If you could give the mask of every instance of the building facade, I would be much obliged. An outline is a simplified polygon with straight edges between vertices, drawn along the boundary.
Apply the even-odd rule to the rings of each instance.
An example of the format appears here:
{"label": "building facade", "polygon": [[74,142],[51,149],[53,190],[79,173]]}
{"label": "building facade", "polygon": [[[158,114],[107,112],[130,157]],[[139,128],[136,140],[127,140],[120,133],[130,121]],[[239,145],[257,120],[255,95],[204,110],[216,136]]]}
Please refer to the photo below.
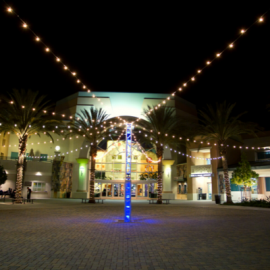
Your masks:
{"label": "building facade", "polygon": [[[89,198],[89,173],[90,167],[89,156],[90,144],[81,137],[69,139],[53,134],[54,143],[44,135],[31,137],[28,141],[26,155],[23,196],[26,196],[26,187],[32,187],[32,198],[62,198],[66,197],[79,198]],[[198,149],[198,142],[189,142],[187,147],[178,152],[165,148],[162,164],[163,168],[163,197],[172,199],[201,201],[206,200],[214,200],[216,194],[221,194],[222,200],[226,200],[223,179],[222,166],[217,146],[202,143]],[[84,109],[88,109],[92,106],[101,107],[108,113],[110,118],[120,116],[130,116],[143,118],[142,113],[149,106],[155,106],[166,98],[168,94],[138,93],[112,93],[108,92],[94,93],[79,92],[58,102],[56,106],[56,113],[63,115],[67,119]],[[96,162],[95,187],[95,196],[114,199],[123,199],[125,174],[125,141],[116,142],[108,139],[105,147],[99,149]],[[260,176],[257,187],[253,187],[252,196],[260,198],[270,195],[270,162],[270,146],[270,136],[266,136],[255,139],[245,139],[245,144],[263,147],[260,151],[237,149],[228,146],[228,162],[230,170],[230,176],[240,159],[241,152],[245,151],[251,162],[257,162],[253,167]],[[132,199],[145,199],[156,196],[157,190],[156,178],[157,174],[157,160],[154,149],[145,149],[147,155],[152,158],[151,164],[143,152],[133,142],[132,149]],[[14,134],[1,135],[1,163],[7,171],[8,179],[1,189],[5,191],[9,188],[15,189],[16,169],[18,154],[18,140]],[[196,106],[178,97],[170,97],[163,106],[174,107],[177,116],[186,118],[190,121],[197,121]],[[241,187],[232,186],[233,200],[238,200],[241,196]]]}

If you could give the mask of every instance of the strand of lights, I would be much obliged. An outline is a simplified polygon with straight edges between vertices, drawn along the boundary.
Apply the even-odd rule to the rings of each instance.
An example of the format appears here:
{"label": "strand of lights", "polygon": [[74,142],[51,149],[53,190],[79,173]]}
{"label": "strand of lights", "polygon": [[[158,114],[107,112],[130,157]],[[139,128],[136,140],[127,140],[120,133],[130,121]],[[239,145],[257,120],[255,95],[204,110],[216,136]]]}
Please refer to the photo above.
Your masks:
{"label": "strand of lights", "polygon": [[[268,10],[266,12],[253,22],[250,26],[245,29],[241,29],[240,34],[240,35],[221,51],[215,54],[215,56],[211,59],[206,61],[205,65],[200,69],[192,76],[188,80],[183,83],[183,86],[179,87],[177,92],[175,91],[169,96],[160,103],[156,105],[155,109],[158,109],[161,105],[165,105],[167,100],[169,100],[179,91],[181,92],[183,89],[187,87],[188,83],[196,81],[196,77],[200,75],[201,75],[202,71],[213,63],[213,62],[221,57],[223,53],[229,49],[232,49],[238,40],[257,23],[262,23],[266,14]],[[68,68],[63,62],[38,36],[26,23],[25,21],[21,19],[19,15],[10,7],[8,7],[7,12],[16,14],[18,19],[21,21],[22,25],[23,28],[28,29],[31,31],[35,38],[36,42],[43,44],[45,51],[52,54],[57,62],[62,64],[64,70],[66,70],[70,72],[71,76],[74,76],[76,79],[76,83],[82,86],[83,89],[87,89],[87,86],[78,78],[77,73]],[[144,115],[151,114],[152,109],[151,109]],[[119,117],[117,117],[122,121],[126,122],[123,118]],[[91,92],[89,88],[86,92]],[[95,94],[91,97],[95,98]],[[136,121],[140,121],[139,117]],[[97,101],[100,101],[99,97]],[[102,101],[100,105],[103,105]],[[70,116],[70,119],[72,119],[72,116]],[[7,4],[4,0],[3,1]],[[134,122],[133,120],[132,125]]]}
{"label": "strand of lights", "polygon": [[[160,103],[156,105],[155,109],[158,109],[161,105],[165,105],[167,100],[170,100],[171,96],[173,97],[179,91],[181,92],[183,89],[187,87],[188,83],[196,81],[196,77],[200,75],[201,75],[202,71],[209,66],[216,60],[220,58],[224,52],[230,49],[234,48],[235,45],[238,40],[252,28],[255,24],[264,22],[265,15],[267,14],[268,10],[257,19],[248,27],[245,29],[241,29],[240,32],[239,36],[235,39],[227,46],[221,51],[215,54],[215,56],[209,60],[206,61],[205,65],[187,80],[184,82],[182,86],[178,88],[178,91],[175,91],[169,96]],[[21,19],[19,15],[10,7],[7,7],[7,12],[16,14],[18,19],[21,21],[22,25],[23,28],[28,29],[31,31],[35,38],[36,42],[42,43],[44,47],[46,52],[50,52],[54,57],[56,61],[57,62],[62,64],[64,70],[66,70],[70,72],[71,76],[74,76],[76,79],[76,83],[82,86],[83,89],[87,89],[87,86],[81,82],[82,81],[78,78],[77,73],[68,68],[58,56],[52,52],[52,51],[38,36],[26,23],[25,21]],[[119,119],[125,122],[124,118],[119,117]],[[151,113],[152,109],[148,111],[146,115]],[[91,92],[89,88],[86,92]],[[95,98],[95,94],[91,97]],[[135,121],[139,121],[140,118],[139,118]],[[99,97],[97,101],[100,101]],[[102,101],[100,105],[103,105]],[[7,4],[4,0],[3,1]],[[132,125],[134,122],[133,120]]]}
{"label": "strand of lights", "polygon": [[[81,89],[86,91],[89,93],[92,91],[79,79],[78,74],[78,73],[67,66],[60,57],[56,55],[50,47],[42,40],[41,39],[25,21],[9,6],[8,6],[6,10],[8,13],[15,14],[17,19],[21,22],[22,28],[23,28],[30,31],[33,34],[35,42],[36,42],[42,45],[44,49],[45,53],[51,54],[57,63],[59,63],[62,67],[64,71],[69,72],[70,75],[75,79],[75,83],[81,87]],[[97,98],[101,105],[103,105],[103,102],[98,98],[94,95],[92,95],[93,98]],[[7,3],[3,0],[3,1],[7,6]]]}

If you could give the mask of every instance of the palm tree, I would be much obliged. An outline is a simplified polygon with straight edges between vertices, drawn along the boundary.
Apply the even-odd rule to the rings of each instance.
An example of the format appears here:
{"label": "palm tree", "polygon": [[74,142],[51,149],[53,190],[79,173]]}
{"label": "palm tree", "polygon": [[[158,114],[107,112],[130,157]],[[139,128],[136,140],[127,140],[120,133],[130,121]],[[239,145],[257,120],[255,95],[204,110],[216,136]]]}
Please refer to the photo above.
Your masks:
{"label": "palm tree", "polygon": [[[106,128],[106,121],[109,116],[102,108],[98,109],[91,106],[89,110],[85,109],[75,115],[75,119],[68,124],[69,128],[69,132],[66,135],[66,137],[77,135],[83,136],[90,145],[90,150],[89,154],[91,158],[90,165],[91,165],[90,174],[90,194],[89,203],[95,203],[94,194],[95,167],[96,163],[97,152],[99,143],[104,139],[110,135],[112,135],[111,132],[112,127],[110,127],[110,122]],[[112,119],[109,121],[111,122],[114,120]]]}
{"label": "palm tree", "polygon": [[45,96],[39,96],[39,92],[20,90],[14,90],[3,98],[3,103],[1,107],[0,122],[1,123],[0,132],[6,133],[9,132],[16,134],[19,141],[19,145],[18,149],[19,151],[17,167],[16,187],[15,202],[18,203],[22,203],[22,185],[26,145],[29,138],[33,135],[39,135],[43,133],[54,141],[49,131],[56,130],[52,132],[58,133],[58,129],[54,129],[56,125],[60,126],[62,122],[54,117],[54,119],[48,116],[47,112],[51,107],[48,101],[45,100]]}
{"label": "palm tree", "polygon": [[219,151],[222,158],[222,163],[223,167],[227,199],[227,203],[232,204],[231,191],[230,182],[228,173],[227,154],[227,141],[230,139],[234,140],[238,142],[242,142],[241,135],[246,134],[251,134],[256,136],[255,132],[256,130],[256,124],[250,123],[244,123],[238,119],[245,113],[242,113],[234,117],[231,114],[235,104],[227,104],[225,100],[225,102],[221,104],[216,104],[215,109],[212,105],[207,105],[207,111],[199,111],[200,118],[201,124],[198,130],[198,134],[207,142],[212,141],[216,141],[219,147]]}
{"label": "palm tree", "polygon": [[[138,122],[138,126],[134,129],[134,132],[137,136],[139,141],[144,142],[151,143],[155,147],[156,153],[158,160],[158,175],[157,179],[158,185],[158,198],[157,203],[162,205],[163,176],[162,173],[162,160],[165,146],[173,147],[186,146],[186,141],[187,135],[190,130],[191,123],[188,125],[186,121],[181,118],[178,118],[176,115],[175,109],[171,107],[161,107],[157,109],[154,105],[153,107],[148,106],[148,109],[143,111],[147,121],[141,120]],[[181,141],[179,137],[181,133]]]}

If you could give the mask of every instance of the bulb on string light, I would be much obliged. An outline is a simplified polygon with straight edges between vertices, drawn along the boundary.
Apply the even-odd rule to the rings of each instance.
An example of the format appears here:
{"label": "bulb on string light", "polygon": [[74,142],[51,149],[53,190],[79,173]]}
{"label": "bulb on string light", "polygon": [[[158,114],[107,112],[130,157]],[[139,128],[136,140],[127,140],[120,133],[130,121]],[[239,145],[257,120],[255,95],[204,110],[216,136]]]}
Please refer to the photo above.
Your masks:
{"label": "bulb on string light", "polygon": [[36,41],[40,41],[40,38],[38,37],[35,38]]}
{"label": "bulb on string light", "polygon": [[78,78],[77,83],[80,83],[80,80]]}
{"label": "bulb on string light", "polygon": [[64,66],[64,69],[67,70],[69,68],[66,66]]}
{"label": "bulb on string light", "polygon": [[84,85],[83,88],[84,89],[87,87]]}
{"label": "bulb on string light", "polygon": [[8,12],[12,12],[12,8],[8,7],[7,10]]}
{"label": "bulb on string light", "polygon": [[60,62],[60,58],[56,58],[56,61],[59,62]]}
{"label": "bulb on string light", "polygon": [[217,56],[215,57],[220,57],[221,54],[219,53],[215,55]]}
{"label": "bulb on string light", "polygon": [[232,43],[228,46],[231,48],[233,48],[234,44]]}
{"label": "bulb on string light", "polygon": [[190,79],[193,81],[195,81],[195,78],[193,77]]}
{"label": "bulb on string light", "polygon": [[89,88],[87,91],[89,94],[91,92]]}
{"label": "bulb on string light", "polygon": [[76,74],[76,72],[72,72],[72,75],[75,76]]}
{"label": "bulb on string light", "polygon": [[259,20],[259,22],[263,22],[265,20],[261,17]]}
{"label": "bulb on string light", "polygon": [[24,28],[27,28],[27,24],[25,22],[23,25]]}
{"label": "bulb on string light", "polygon": [[245,34],[245,30],[243,28],[240,32],[243,34],[244,32]]}
{"label": "bulb on string light", "polygon": [[183,86],[186,87],[187,83],[184,83]]}
{"label": "bulb on string light", "polygon": [[201,70],[197,70],[198,73],[201,73]]}
{"label": "bulb on string light", "polygon": [[180,91],[182,91],[182,88],[177,89]]}
{"label": "bulb on string light", "polygon": [[50,50],[48,47],[44,50],[47,52],[51,51]]}
{"label": "bulb on string light", "polygon": [[212,63],[209,61],[207,61],[206,64],[209,65]]}

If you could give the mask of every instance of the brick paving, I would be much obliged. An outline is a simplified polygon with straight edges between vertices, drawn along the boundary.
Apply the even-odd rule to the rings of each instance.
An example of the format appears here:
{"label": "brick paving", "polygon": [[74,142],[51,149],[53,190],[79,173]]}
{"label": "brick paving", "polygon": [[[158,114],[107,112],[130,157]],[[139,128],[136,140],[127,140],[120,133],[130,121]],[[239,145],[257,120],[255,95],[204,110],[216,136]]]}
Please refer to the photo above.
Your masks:
{"label": "brick paving", "polygon": [[146,202],[137,201],[132,203],[132,215],[134,222],[130,223],[114,222],[118,219],[123,219],[123,202],[107,201],[103,204],[81,204],[80,200],[68,199],[61,200],[53,199],[51,200],[36,200],[34,204],[16,205],[0,202],[0,269],[36,269],[40,270],[75,269],[138,269],[147,270],[170,269],[188,269],[192,270],[209,269],[270,269],[270,211],[265,209],[223,206],[216,205],[211,202],[199,202],[175,201],[170,205],[150,205]]}

